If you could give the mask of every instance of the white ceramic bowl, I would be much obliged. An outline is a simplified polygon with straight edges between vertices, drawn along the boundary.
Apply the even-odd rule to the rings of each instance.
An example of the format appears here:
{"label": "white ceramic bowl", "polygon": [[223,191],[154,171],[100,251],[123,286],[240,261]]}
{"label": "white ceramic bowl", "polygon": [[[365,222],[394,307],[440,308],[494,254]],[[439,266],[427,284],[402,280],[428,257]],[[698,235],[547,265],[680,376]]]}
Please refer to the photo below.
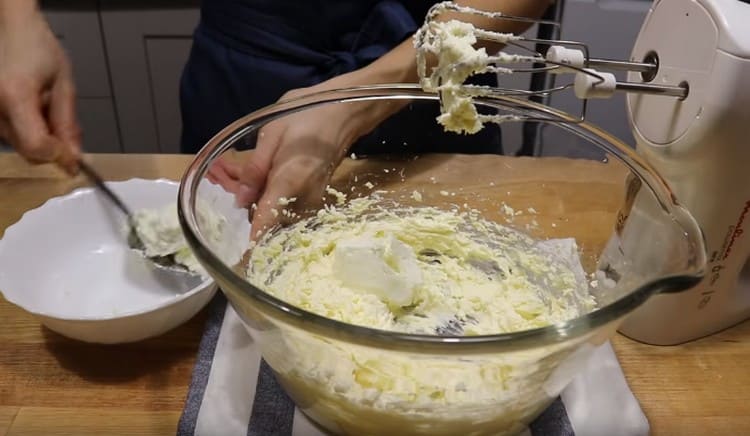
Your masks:
{"label": "white ceramic bowl", "polygon": [[[80,188],[67,195],[51,199],[38,208],[26,212],[21,219],[7,229],[0,244],[0,290],[8,301],[33,314],[47,327],[70,338],[97,343],[116,343],[136,341],[161,334],[187,321],[209,302],[217,289],[212,279],[187,275],[175,275],[156,268],[146,259],[129,249],[123,231],[126,218],[95,188]],[[178,183],[170,180],[131,179],[123,182],[107,182],[112,190],[119,194],[132,210],[162,206],[177,200]]]}

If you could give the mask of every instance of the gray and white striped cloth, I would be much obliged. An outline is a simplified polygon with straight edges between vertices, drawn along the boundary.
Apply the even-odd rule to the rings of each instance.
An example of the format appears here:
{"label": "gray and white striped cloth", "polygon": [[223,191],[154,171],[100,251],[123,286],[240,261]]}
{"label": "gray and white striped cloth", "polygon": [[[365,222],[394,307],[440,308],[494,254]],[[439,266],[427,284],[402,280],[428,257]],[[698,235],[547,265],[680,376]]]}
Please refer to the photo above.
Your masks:
{"label": "gray and white striped cloth", "polygon": [[[258,348],[223,295],[219,292],[211,305],[184,409],[177,430],[177,436],[323,436],[323,432],[312,424],[295,406],[279,385],[269,367],[260,356]],[[526,436],[601,436],[640,436],[649,434],[649,423],[629,388],[610,344],[606,343],[596,351],[585,371],[574,379],[561,395],[526,431]]]}

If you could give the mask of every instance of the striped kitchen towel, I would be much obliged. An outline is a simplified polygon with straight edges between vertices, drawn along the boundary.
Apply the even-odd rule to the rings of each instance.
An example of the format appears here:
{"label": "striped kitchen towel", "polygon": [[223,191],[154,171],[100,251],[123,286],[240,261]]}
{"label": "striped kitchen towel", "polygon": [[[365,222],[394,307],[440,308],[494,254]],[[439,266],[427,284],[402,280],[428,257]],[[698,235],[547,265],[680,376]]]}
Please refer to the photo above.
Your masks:
{"label": "striped kitchen towel", "polygon": [[[323,436],[323,432],[312,424],[295,406],[276,381],[271,370],[260,356],[258,348],[223,295],[219,292],[209,308],[210,312],[199,350],[186,402],[177,431],[177,436]],[[629,388],[610,344],[606,343],[596,350],[585,370],[568,385],[557,400],[538,418],[531,424],[525,434],[533,436],[601,436],[640,436],[649,434],[649,425],[636,399]]]}

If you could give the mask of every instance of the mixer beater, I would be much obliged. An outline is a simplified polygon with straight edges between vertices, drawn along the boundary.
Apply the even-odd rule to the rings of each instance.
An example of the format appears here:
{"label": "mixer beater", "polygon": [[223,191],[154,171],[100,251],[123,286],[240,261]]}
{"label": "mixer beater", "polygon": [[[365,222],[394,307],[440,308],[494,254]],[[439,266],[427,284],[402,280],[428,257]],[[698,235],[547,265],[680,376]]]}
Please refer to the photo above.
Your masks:
{"label": "mixer beater", "polygon": [[[543,24],[559,27],[559,22],[528,18],[480,10],[447,1],[433,5],[428,12],[424,22],[413,38],[417,52],[417,65],[422,89],[440,94],[443,113],[438,120],[447,130],[459,133],[476,133],[485,122],[525,121],[561,121],[554,118],[532,118],[515,115],[486,115],[477,113],[472,103],[474,97],[511,96],[521,97],[544,96],[571,89],[582,102],[580,115],[565,122],[581,122],[585,120],[587,98],[608,98],[616,91],[656,94],[679,98],[686,98],[689,90],[686,84],[660,84],[644,83],[658,71],[658,57],[654,54],[638,62],[591,58],[587,45],[581,42],[523,37],[512,33],[503,33],[477,28],[470,23],[457,20],[439,21],[441,15],[448,12],[533,24]],[[557,75],[575,74],[574,82],[539,90],[524,90],[511,88],[479,86],[465,83],[470,77],[479,74],[494,73],[499,75],[544,72]],[[631,71],[641,73],[645,82],[618,82],[613,74],[596,69]],[[478,42],[501,44],[505,48],[490,56],[484,48],[475,47]],[[428,74],[428,63],[430,55],[437,57],[437,62]],[[536,50],[539,46],[547,48],[542,52]],[[517,49],[513,54],[508,48]]]}

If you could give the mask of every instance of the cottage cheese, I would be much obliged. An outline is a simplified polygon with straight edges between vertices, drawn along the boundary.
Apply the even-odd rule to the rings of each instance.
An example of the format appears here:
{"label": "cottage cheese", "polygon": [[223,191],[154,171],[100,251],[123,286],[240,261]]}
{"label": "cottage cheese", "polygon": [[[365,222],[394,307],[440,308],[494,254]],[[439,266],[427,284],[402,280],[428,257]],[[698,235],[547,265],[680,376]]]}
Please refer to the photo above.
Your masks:
{"label": "cottage cheese", "polygon": [[[142,251],[146,257],[158,257],[173,256],[175,262],[186,267],[189,271],[208,277],[207,273],[199,263],[190,249],[183,235],[179,222],[176,203],[171,203],[158,208],[146,208],[136,211],[133,215],[133,224],[138,235],[144,245]],[[217,241],[223,229],[225,224],[224,219],[211,211],[207,207],[200,207],[198,213],[201,229],[211,241]]]}

